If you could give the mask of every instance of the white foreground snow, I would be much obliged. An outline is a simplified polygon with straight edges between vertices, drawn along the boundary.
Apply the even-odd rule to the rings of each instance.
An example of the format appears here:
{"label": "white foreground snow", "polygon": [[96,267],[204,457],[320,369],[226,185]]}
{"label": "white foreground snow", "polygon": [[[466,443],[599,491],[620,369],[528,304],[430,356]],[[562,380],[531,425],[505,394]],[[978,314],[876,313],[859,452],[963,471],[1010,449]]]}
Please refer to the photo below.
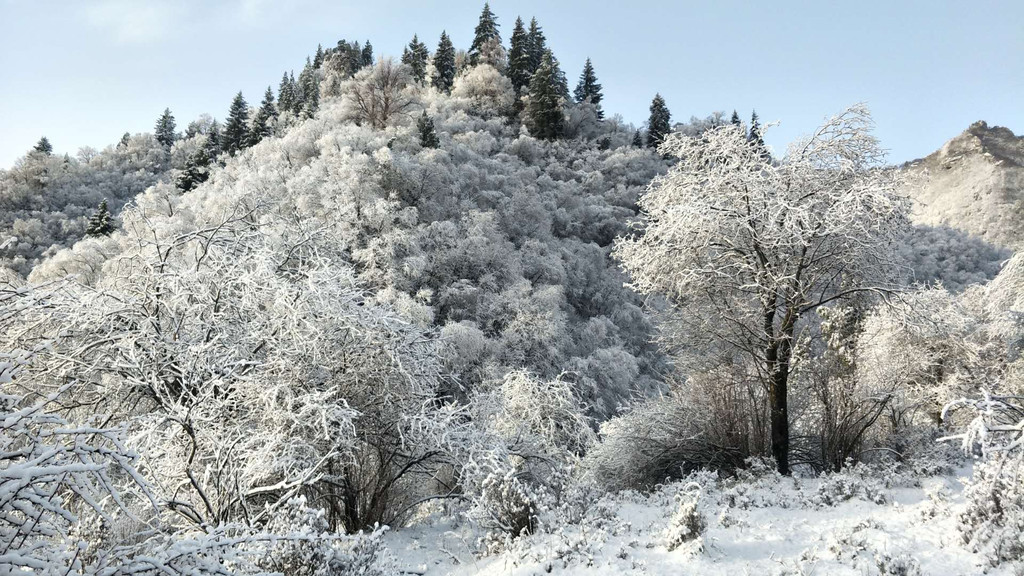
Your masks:
{"label": "white foreground snow", "polygon": [[[521,538],[502,553],[478,558],[480,532],[468,524],[438,514],[388,536],[388,545],[406,573],[434,576],[568,574],[621,575],[872,575],[877,574],[934,575],[1014,574],[1013,566],[988,567],[983,557],[965,549],[956,525],[957,512],[963,507],[961,478],[970,474],[966,469],[955,476],[924,478],[918,485],[886,488],[870,477],[851,484],[842,479],[819,492],[823,480],[768,477],[708,489],[699,506],[708,524],[702,540],[688,542],[669,552],[665,532],[677,510],[676,495],[684,495],[683,482],[670,485],[650,495],[627,493],[605,497],[591,505],[583,522]],[[856,496],[829,506],[829,502],[851,494]]]}

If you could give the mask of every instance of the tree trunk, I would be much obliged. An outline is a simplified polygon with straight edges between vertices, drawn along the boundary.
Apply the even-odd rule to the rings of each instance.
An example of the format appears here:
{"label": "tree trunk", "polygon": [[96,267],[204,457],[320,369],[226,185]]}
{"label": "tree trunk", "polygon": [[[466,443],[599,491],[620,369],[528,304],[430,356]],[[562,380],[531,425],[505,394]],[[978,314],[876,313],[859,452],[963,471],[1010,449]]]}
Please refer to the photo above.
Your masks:
{"label": "tree trunk", "polygon": [[788,380],[790,373],[790,363],[792,351],[792,342],[795,330],[796,316],[793,311],[789,309],[782,323],[779,336],[773,339],[766,352],[767,367],[770,380],[769,385],[769,395],[772,454],[776,461],[779,472],[784,475],[790,475],[789,457],[790,439],[788,415]]}

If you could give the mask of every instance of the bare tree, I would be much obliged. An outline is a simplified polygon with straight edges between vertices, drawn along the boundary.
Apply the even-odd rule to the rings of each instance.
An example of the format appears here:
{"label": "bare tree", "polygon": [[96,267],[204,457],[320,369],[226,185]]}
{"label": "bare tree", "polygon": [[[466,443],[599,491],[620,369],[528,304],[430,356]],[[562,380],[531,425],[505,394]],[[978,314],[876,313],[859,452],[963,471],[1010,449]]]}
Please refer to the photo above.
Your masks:
{"label": "bare tree", "polygon": [[375,66],[365,68],[357,73],[352,81],[342,86],[341,90],[346,109],[347,115],[359,123],[365,123],[375,129],[383,129],[397,116],[405,114],[416,104],[411,89],[412,77],[407,66],[396,63],[393,59],[381,59]]}
{"label": "bare tree", "polygon": [[895,283],[891,246],[908,228],[909,201],[899,194],[899,174],[882,166],[884,155],[870,131],[872,124],[868,110],[859,104],[826,121],[812,136],[791,146],[786,156],[776,163],[766,161],[761,150],[749,144],[738,128],[730,125],[705,131],[700,139],[676,135],[667,139],[660,150],[680,160],[668,174],[654,181],[639,202],[643,212],[637,236],[621,240],[614,252],[633,278],[633,287],[642,293],[665,293],[691,326],[714,346],[736,352],[751,363],[766,391],[770,412],[771,448],[781,473],[789,473],[789,435],[788,391],[795,340],[803,317],[818,307],[858,294],[883,291]]}

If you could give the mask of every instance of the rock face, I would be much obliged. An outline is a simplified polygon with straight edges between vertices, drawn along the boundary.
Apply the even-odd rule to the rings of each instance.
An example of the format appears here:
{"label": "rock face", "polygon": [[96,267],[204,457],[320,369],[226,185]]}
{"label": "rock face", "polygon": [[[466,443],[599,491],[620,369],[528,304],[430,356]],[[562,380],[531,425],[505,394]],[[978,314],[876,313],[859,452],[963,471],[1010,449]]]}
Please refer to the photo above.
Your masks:
{"label": "rock face", "polygon": [[923,159],[909,163],[906,167],[914,177],[907,192],[915,199],[914,218],[917,223],[933,226],[948,226],[978,236],[992,244],[1017,250],[1024,249],[1024,138],[1003,127],[989,127],[983,120],[973,124],[963,133],[949,141],[939,150]]}

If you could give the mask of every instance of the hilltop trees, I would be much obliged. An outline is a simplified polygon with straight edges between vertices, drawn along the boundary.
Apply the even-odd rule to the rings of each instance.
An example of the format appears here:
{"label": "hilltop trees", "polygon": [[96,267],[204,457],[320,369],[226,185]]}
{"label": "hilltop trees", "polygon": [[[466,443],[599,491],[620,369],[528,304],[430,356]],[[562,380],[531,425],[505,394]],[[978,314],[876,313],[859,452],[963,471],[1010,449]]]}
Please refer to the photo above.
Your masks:
{"label": "hilltop trees", "polygon": [[412,97],[406,89],[411,80],[408,68],[389,59],[382,59],[375,65],[364,69],[357,73],[352,82],[344,84],[342,96],[347,117],[359,123],[364,123],[375,129],[383,129],[398,115],[406,113],[414,104]]}
{"label": "hilltop trees", "polygon": [[175,130],[175,120],[168,107],[161,115],[158,119],[154,130],[154,134],[156,138],[164,147],[169,148],[173,145],[177,137]]}
{"label": "hilltop trees", "polygon": [[529,38],[521,18],[517,18],[510,40],[510,49],[508,55],[508,62],[507,75],[518,97],[524,88],[528,86],[533,72],[530,65],[530,49]]}
{"label": "hilltop trees", "polygon": [[528,124],[532,135],[538,138],[552,140],[561,137],[564,128],[565,116],[563,108],[564,103],[558,65],[551,52],[547,50],[537,71],[533,76],[530,85],[529,101],[526,108]]}
{"label": "hilltop trees", "polygon": [[574,91],[574,96],[577,103],[581,103],[588,102],[595,107],[598,118],[603,118],[604,114],[600,107],[600,103],[603,98],[602,87],[598,82],[590,58],[587,58],[578,83]]}
{"label": "hilltop trees", "polygon": [[656,148],[660,146],[671,130],[670,121],[671,116],[664,100],[660,94],[656,94],[650,106],[650,114],[648,122],[647,145],[652,148]]}
{"label": "hilltop trees", "polygon": [[476,64],[481,61],[481,57],[488,49],[488,44],[496,43],[500,46],[501,40],[496,17],[490,8],[488,3],[485,4],[474,32],[474,38],[468,53],[471,63]]}
{"label": "hilltop trees", "polygon": [[869,131],[872,122],[865,107],[855,106],[828,121],[806,141],[798,144],[777,166],[765,164],[759,152],[731,125],[710,129],[699,138],[676,136],[667,140],[663,149],[679,162],[641,198],[644,235],[622,239],[615,252],[640,292],[665,294],[677,307],[683,325],[696,340],[708,337],[718,351],[745,362],[767,392],[771,451],[782,473],[789,474],[790,424],[788,401],[793,355],[803,318],[825,304],[881,291],[895,284],[892,245],[908,228],[908,201],[898,193],[899,177],[894,171],[881,169],[883,153]]}
{"label": "hilltop trees", "polygon": [[42,153],[46,155],[50,155],[53,150],[52,146],[47,137],[43,136],[40,139],[33,148],[34,151]]}
{"label": "hilltop trees", "polygon": [[242,92],[238,92],[232,102],[227,121],[222,135],[221,146],[225,152],[234,155],[239,151],[248,147],[249,143],[248,125],[249,115],[249,109]]}
{"label": "hilltop trees", "polygon": [[278,113],[274,100],[274,95],[272,90],[269,86],[265,93],[264,99],[253,120],[249,135],[248,145],[252,146],[258,143],[264,138],[272,134],[273,130],[270,124],[272,120],[276,118]]}
{"label": "hilltop trees", "polygon": [[421,82],[425,80],[427,66],[430,55],[426,45],[419,41],[417,35],[415,35],[403,52],[401,62],[410,68],[412,76],[417,82]]}
{"label": "hilltop trees", "polygon": [[440,91],[445,92],[450,92],[453,85],[456,72],[455,55],[455,49],[450,39],[444,30],[442,31],[438,46],[433,58],[434,74],[432,81],[433,86]]}

